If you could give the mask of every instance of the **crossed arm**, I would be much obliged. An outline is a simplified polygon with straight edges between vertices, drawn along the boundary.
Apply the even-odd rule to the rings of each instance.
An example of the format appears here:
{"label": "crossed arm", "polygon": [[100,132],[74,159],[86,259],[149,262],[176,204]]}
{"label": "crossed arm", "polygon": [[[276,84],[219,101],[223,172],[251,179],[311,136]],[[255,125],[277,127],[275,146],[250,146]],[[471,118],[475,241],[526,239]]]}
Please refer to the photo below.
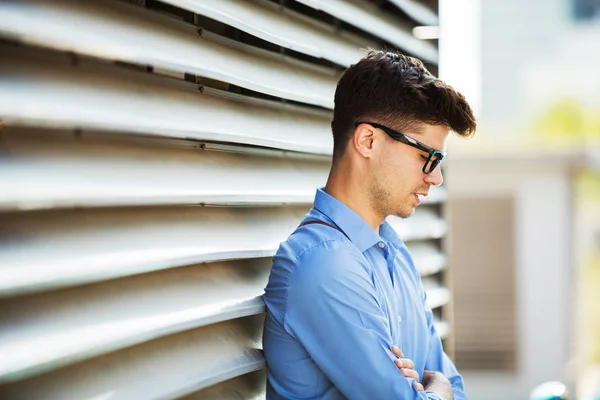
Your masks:
{"label": "crossed arm", "polygon": [[415,383],[413,385],[416,390],[422,392],[426,392],[437,395],[440,399],[447,400],[453,400],[453,394],[452,387],[449,381],[441,372],[425,370],[421,382],[419,379],[419,374],[414,369],[414,363],[412,360],[405,358],[403,352],[397,346],[392,346],[392,352],[399,358],[393,361],[395,364],[405,377],[414,379]]}
{"label": "crossed arm", "polygon": [[[450,360],[444,355],[443,360],[436,356],[425,362],[425,372],[420,380],[412,361],[405,358],[401,352],[390,347],[393,342],[389,332],[388,320],[378,303],[373,285],[362,258],[345,248],[334,248],[343,245],[337,242],[321,249],[315,249],[303,255],[302,268],[297,268],[290,284],[288,295],[288,311],[284,324],[287,331],[301,342],[314,361],[340,391],[349,399],[385,398],[448,400],[457,399],[467,399],[457,395],[454,385],[440,372]],[[433,348],[438,354],[441,350],[441,342],[438,337],[439,348]],[[433,316],[428,314],[428,324],[433,322]],[[459,390],[463,390],[461,380]]]}

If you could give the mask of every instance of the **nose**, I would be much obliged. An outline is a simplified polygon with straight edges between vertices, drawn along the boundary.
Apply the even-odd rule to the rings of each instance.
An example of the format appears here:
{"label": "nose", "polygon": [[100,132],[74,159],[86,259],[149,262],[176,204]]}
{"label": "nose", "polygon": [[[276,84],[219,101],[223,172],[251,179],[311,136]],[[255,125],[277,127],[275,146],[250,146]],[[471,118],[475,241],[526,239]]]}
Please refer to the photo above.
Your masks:
{"label": "nose", "polygon": [[424,181],[430,185],[433,186],[438,186],[442,184],[443,182],[443,177],[441,169],[441,165],[439,165],[429,174],[425,175]]}

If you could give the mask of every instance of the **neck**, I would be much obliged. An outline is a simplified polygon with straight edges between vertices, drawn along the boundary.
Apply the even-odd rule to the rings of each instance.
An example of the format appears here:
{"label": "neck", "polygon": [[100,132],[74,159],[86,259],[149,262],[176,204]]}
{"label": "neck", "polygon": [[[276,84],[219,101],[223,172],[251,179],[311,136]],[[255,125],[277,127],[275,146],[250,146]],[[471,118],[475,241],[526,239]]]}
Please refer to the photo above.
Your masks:
{"label": "neck", "polygon": [[383,223],[385,216],[378,215],[373,208],[364,185],[364,175],[358,170],[348,163],[340,161],[338,165],[332,167],[327,183],[324,189],[326,193],[332,196],[350,208],[368,223],[375,232],[379,234],[379,226]]}

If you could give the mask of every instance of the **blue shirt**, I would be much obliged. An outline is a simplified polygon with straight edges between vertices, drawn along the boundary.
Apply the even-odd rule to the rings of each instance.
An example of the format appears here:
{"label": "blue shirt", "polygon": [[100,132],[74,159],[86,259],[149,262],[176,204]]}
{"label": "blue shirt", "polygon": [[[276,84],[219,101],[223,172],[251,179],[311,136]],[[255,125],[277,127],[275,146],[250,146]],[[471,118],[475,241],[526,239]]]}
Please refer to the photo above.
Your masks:
{"label": "blue shirt", "polygon": [[440,371],[451,381],[455,400],[466,399],[462,378],[442,348],[442,343],[433,324],[433,313],[425,306],[426,296],[417,270],[407,248],[387,222],[380,226],[380,236],[356,213],[338,200],[319,189],[316,194],[314,206],[304,220],[324,221],[332,227],[314,223],[300,227],[280,246],[274,258],[264,297],[267,309],[263,338],[263,345],[267,366],[267,399],[439,399],[434,393],[419,392],[413,387],[414,379],[404,377],[393,362],[397,358],[391,351],[392,344],[398,346],[406,357],[414,361],[416,370],[422,378],[424,370]]}

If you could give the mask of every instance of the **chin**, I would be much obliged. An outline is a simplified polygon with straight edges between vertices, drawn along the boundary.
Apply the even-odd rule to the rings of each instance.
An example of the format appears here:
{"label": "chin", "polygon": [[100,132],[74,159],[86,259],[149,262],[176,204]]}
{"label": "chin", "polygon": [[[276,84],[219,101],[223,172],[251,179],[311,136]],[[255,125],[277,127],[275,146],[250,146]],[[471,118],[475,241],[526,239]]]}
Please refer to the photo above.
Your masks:
{"label": "chin", "polygon": [[413,207],[409,209],[404,209],[399,211],[396,213],[394,214],[398,217],[403,218],[403,219],[408,218],[414,214],[415,210],[415,208]]}

